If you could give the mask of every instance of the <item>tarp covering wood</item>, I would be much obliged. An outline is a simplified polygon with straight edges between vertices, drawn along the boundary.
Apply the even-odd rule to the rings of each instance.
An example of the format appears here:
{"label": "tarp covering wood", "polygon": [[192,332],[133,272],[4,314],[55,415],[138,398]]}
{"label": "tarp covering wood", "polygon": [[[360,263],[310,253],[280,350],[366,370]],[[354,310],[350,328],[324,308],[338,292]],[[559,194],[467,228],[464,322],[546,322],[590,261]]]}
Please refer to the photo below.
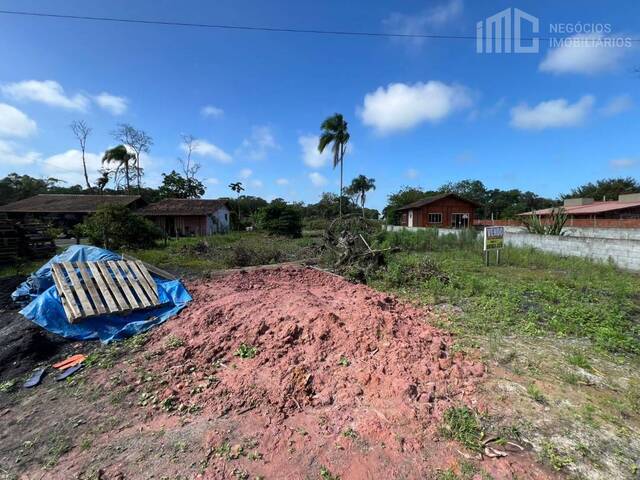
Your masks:
{"label": "tarp covering wood", "polygon": [[105,343],[115,340],[123,339],[142,332],[162,323],[182,310],[192,298],[179,280],[165,280],[151,274],[157,283],[159,300],[164,304],[156,308],[134,311],[126,315],[111,314],[92,317],[76,324],[69,324],[52,278],[51,263],[87,261],[121,260],[120,255],[110,251],[90,246],[71,246],[61,254],[54,257],[28,278],[11,296],[15,299],[32,299],[30,303],[19,312],[26,318],[53,333],[76,340],[89,340],[98,339]]}

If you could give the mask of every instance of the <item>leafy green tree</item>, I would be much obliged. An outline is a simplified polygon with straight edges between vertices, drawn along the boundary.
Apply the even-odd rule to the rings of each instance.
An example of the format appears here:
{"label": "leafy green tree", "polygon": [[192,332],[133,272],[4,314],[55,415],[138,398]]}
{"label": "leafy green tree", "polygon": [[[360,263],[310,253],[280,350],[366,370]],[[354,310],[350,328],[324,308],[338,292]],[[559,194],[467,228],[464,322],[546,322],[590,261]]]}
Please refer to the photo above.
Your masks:
{"label": "leafy green tree", "polygon": [[357,198],[361,205],[363,218],[365,218],[365,210],[366,194],[371,190],[375,190],[375,179],[367,177],[363,175],[359,175],[359,176],[353,179],[351,183],[346,189],[346,193]]}
{"label": "leafy green tree", "polygon": [[399,191],[388,195],[387,205],[383,210],[383,216],[386,220],[388,224],[395,224],[399,223],[400,217],[399,208],[437,193],[432,191],[425,191],[418,187],[403,186]]}
{"label": "leafy green tree", "polygon": [[162,198],[181,198],[185,199],[196,198],[201,198],[204,194],[206,190],[202,182],[201,182],[195,178],[187,178],[174,170],[173,170],[168,174],[162,174],[163,180],[162,184],[159,188],[159,193]]}
{"label": "leafy green tree", "polygon": [[450,182],[443,185],[438,189],[438,193],[454,193],[464,198],[478,203],[484,206],[487,202],[487,189],[481,181],[468,179],[455,182]]}
{"label": "leafy green tree", "polygon": [[88,237],[92,244],[115,250],[125,247],[134,248],[146,248],[154,245],[155,241],[162,237],[162,233],[151,221],[133,213],[128,207],[122,205],[106,204],[99,207],[95,213],[87,217],[79,227],[80,233]]}
{"label": "leafy green tree", "polygon": [[4,204],[24,199],[38,194],[47,193],[61,182],[60,180],[52,177],[40,179],[32,177],[28,175],[19,175],[15,172],[8,175],[0,180],[0,204]]}
{"label": "leafy green tree", "polygon": [[294,205],[289,205],[281,199],[276,199],[267,206],[259,210],[257,217],[258,227],[267,231],[272,234],[284,235],[296,238],[302,236],[302,217],[298,208]]}
{"label": "leafy green tree", "polygon": [[571,190],[569,194],[563,195],[562,198],[582,197],[593,198],[599,201],[606,199],[609,200],[616,200],[620,194],[636,193],[640,192],[640,183],[635,179],[630,176],[625,178],[612,178],[599,180],[594,183],[590,182]]}
{"label": "leafy green tree", "polygon": [[348,130],[348,122],[345,121],[342,114],[337,113],[332,116],[325,119],[321,125],[321,134],[319,139],[318,150],[322,154],[328,145],[332,144],[333,164],[334,169],[339,163],[340,167],[340,181],[339,216],[342,216],[343,171],[343,163],[346,146],[350,138]]}
{"label": "leafy green tree", "polygon": [[245,190],[243,186],[242,182],[235,182],[229,184],[229,188],[234,192],[236,193],[238,202],[237,203],[238,211],[237,209],[238,219],[238,231],[240,228],[241,220],[241,216],[240,205],[239,200],[241,192]]}

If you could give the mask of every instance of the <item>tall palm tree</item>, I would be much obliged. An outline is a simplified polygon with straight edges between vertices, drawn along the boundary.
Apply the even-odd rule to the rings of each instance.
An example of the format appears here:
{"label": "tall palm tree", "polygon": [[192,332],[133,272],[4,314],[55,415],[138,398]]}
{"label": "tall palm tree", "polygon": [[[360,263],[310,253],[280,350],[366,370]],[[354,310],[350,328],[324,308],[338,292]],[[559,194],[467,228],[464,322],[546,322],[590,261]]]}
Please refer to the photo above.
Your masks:
{"label": "tall palm tree", "polygon": [[344,119],[342,114],[337,113],[325,119],[321,125],[321,133],[318,146],[318,150],[321,154],[329,144],[332,144],[333,164],[334,169],[340,163],[340,180],[339,203],[339,216],[342,216],[343,179],[343,162],[346,146],[350,138],[348,130],[348,124]]}
{"label": "tall palm tree", "polygon": [[238,225],[238,230],[240,230],[240,205],[239,201],[240,193],[245,190],[242,184],[242,182],[235,182],[229,184],[229,188],[237,194],[237,203]]}
{"label": "tall palm tree", "polygon": [[362,209],[362,215],[365,219],[365,208],[366,196],[367,192],[371,190],[375,190],[375,178],[369,178],[363,175],[359,175],[359,176],[353,179],[349,187],[346,188],[346,192],[350,195],[355,196],[360,202]]}
{"label": "tall palm tree", "polygon": [[135,155],[130,153],[124,145],[119,145],[105,151],[102,160],[102,164],[114,162],[117,166],[117,169],[124,168],[125,176],[125,181],[128,195],[130,192],[130,181],[131,177],[130,172],[131,165],[130,164],[131,160],[135,158]]}

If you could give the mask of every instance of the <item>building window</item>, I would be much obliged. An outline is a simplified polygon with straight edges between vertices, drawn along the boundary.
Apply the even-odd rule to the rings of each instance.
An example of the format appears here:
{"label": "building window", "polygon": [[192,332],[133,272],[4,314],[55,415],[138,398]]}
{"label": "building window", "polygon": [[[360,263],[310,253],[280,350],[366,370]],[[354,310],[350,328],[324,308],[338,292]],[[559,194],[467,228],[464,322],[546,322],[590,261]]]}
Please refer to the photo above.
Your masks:
{"label": "building window", "polygon": [[442,223],[442,213],[429,213],[428,216],[428,223],[432,223],[437,224]]}

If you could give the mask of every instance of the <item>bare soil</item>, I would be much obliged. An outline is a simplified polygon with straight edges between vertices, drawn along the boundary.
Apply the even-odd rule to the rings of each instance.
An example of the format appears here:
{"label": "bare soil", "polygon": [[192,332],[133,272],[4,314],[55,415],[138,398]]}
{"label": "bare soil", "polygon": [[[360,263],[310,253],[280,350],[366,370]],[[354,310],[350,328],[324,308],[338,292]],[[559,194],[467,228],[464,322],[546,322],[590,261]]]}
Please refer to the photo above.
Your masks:
{"label": "bare soil", "polygon": [[485,401],[478,388],[486,381],[485,365],[452,349],[452,336],[432,326],[439,314],[427,308],[418,308],[371,289],[313,269],[289,267],[240,273],[214,279],[193,281],[187,286],[195,301],[180,314],[138,341],[98,350],[92,366],[69,381],[57,385],[50,377],[37,389],[0,395],[0,414],[4,432],[0,434],[0,473],[7,478],[200,478],[204,479],[295,478],[324,479],[437,478],[443,470],[461,474],[463,464],[472,465],[475,478],[553,479],[557,475],[537,462],[529,451],[498,459],[482,458],[438,434],[444,412],[452,406],[468,405],[490,415],[506,407]]}

